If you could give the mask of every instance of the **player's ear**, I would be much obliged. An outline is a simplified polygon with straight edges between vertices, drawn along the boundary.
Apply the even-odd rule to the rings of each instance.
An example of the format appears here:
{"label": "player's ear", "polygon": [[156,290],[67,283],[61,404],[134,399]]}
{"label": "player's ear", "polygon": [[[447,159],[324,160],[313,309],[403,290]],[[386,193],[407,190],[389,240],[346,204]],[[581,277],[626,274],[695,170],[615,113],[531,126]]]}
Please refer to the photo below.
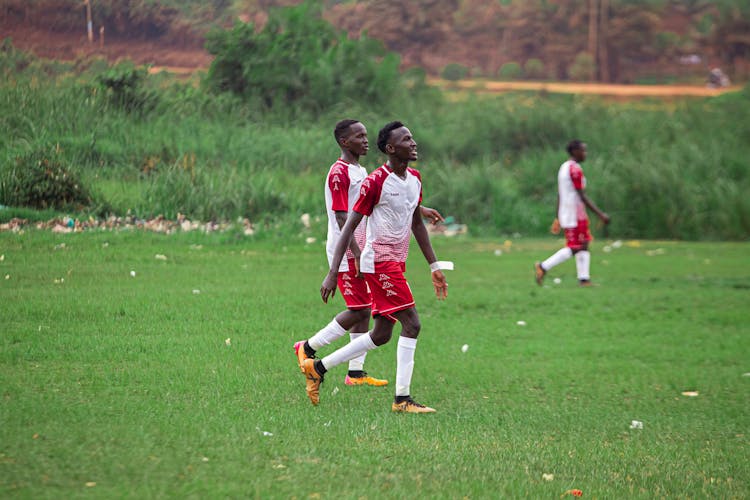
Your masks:
{"label": "player's ear", "polygon": [[388,143],[385,146],[385,151],[387,154],[391,154],[395,152],[395,148],[392,144]]}

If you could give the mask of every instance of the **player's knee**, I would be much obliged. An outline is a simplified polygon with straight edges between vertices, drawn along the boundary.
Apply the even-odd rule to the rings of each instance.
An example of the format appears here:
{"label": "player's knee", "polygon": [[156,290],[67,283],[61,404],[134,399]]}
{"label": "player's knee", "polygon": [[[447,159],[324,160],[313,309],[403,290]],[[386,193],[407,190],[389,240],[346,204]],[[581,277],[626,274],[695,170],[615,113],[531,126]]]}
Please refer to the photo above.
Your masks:
{"label": "player's knee", "polygon": [[409,338],[417,338],[420,332],[421,328],[421,323],[418,317],[412,317],[402,323],[402,329],[403,327],[402,335]]}
{"label": "player's knee", "polygon": [[392,330],[385,331],[374,329],[370,335],[372,341],[376,346],[380,346],[386,344],[391,338],[392,334]]}

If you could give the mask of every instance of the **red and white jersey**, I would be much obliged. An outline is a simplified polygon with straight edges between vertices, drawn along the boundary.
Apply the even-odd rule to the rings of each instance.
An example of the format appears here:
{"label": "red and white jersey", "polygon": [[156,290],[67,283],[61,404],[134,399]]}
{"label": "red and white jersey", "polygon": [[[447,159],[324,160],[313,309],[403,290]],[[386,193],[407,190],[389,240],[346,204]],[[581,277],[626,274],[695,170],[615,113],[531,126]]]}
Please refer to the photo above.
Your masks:
{"label": "red and white jersey", "polygon": [[[351,212],[358,197],[361,185],[367,176],[367,170],[358,164],[351,164],[339,159],[330,167],[325,186],[325,198],[328,221],[328,228],[326,249],[329,267],[332,263],[335,247],[341,234],[341,230],[336,220],[335,211]],[[354,231],[354,237],[360,249],[365,245],[366,220],[363,220]],[[347,260],[355,258],[351,250],[347,249],[345,258],[343,258],[338,272],[347,272],[349,268]]]}
{"label": "red and white jersey", "polygon": [[408,254],[413,213],[422,201],[422,181],[418,170],[407,168],[404,179],[395,174],[387,164],[370,173],[362,185],[359,197],[354,207],[355,211],[368,217],[367,221],[366,242],[360,260],[360,268],[362,272],[373,274],[376,262],[405,262]]}
{"label": "red and white jersey", "polygon": [[576,228],[579,220],[588,220],[586,208],[577,190],[586,188],[586,180],[580,165],[575,160],[567,160],[560,168],[558,174],[558,189],[559,197],[558,220],[562,228]]}

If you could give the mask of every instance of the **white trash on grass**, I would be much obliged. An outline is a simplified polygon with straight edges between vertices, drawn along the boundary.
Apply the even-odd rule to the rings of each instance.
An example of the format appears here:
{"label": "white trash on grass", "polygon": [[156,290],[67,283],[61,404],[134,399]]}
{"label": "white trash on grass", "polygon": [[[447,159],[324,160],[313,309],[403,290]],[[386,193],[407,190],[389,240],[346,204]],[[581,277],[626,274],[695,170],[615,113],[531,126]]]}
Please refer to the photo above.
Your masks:
{"label": "white trash on grass", "polygon": [[638,420],[632,420],[630,425],[630,429],[643,429],[643,422]]}

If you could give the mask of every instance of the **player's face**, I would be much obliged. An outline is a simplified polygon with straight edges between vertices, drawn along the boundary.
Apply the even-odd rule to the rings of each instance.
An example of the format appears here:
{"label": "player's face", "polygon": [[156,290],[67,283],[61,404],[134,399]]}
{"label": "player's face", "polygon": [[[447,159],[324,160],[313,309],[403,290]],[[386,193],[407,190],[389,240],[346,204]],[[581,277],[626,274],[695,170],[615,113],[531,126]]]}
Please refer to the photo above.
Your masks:
{"label": "player's face", "polygon": [[577,149],[573,151],[573,156],[576,161],[580,163],[584,161],[585,161],[587,154],[587,148],[585,143],[584,143]]}
{"label": "player's face", "polygon": [[415,161],[418,159],[417,144],[412,135],[409,129],[405,127],[401,127],[401,128],[393,130],[390,137],[390,144],[393,148],[395,157],[402,161]]}
{"label": "player's face", "polygon": [[346,148],[350,151],[358,156],[362,156],[367,154],[369,147],[366,127],[361,123],[358,122],[351,125],[349,129],[349,133],[343,141]]}

